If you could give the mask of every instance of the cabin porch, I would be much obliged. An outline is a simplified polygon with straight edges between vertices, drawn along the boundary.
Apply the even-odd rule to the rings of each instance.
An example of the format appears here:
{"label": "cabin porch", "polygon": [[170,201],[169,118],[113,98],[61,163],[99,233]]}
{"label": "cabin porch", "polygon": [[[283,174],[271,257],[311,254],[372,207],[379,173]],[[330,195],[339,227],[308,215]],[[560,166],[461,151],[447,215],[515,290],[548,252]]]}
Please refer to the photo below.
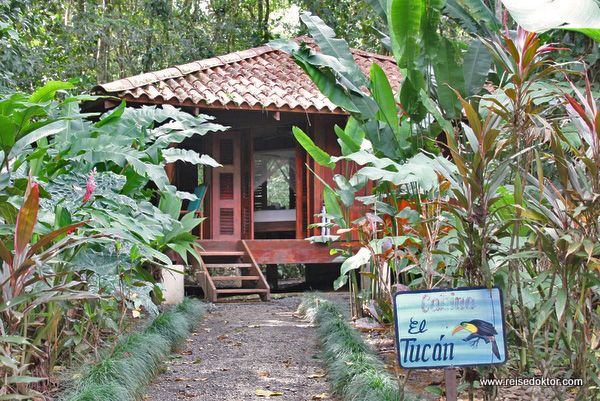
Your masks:
{"label": "cabin porch", "polygon": [[[330,253],[331,246],[327,244],[316,244],[302,239],[273,239],[271,240],[197,240],[195,248],[199,256],[200,262],[193,259],[192,265],[196,280],[201,288],[207,300],[214,302],[225,296],[236,295],[258,294],[263,301],[269,300],[271,296],[271,287],[277,288],[277,264],[300,263],[306,265],[306,280],[325,275],[334,280],[339,274],[339,264]],[[266,265],[266,276],[261,272],[260,265]]]}

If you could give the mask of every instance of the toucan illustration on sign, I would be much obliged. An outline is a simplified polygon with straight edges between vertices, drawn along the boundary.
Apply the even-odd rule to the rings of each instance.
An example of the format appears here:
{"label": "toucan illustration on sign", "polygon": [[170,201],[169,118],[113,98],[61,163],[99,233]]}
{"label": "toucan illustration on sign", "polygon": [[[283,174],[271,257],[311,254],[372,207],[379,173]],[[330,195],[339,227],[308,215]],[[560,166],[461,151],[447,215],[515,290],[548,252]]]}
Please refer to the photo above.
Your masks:
{"label": "toucan illustration on sign", "polygon": [[483,340],[487,344],[491,343],[492,351],[498,360],[501,360],[500,354],[494,335],[499,334],[491,323],[478,319],[474,319],[470,321],[464,321],[454,328],[452,335],[453,335],[462,330],[466,330],[471,333],[462,341],[468,342],[471,341],[471,346],[475,348],[478,346],[480,340]]}
{"label": "toucan illustration on sign", "polygon": [[462,287],[464,288],[434,289],[400,291],[394,294],[394,322],[399,365],[404,369],[428,369],[467,366],[480,366],[499,365],[506,362],[507,354],[502,293],[499,287]]}

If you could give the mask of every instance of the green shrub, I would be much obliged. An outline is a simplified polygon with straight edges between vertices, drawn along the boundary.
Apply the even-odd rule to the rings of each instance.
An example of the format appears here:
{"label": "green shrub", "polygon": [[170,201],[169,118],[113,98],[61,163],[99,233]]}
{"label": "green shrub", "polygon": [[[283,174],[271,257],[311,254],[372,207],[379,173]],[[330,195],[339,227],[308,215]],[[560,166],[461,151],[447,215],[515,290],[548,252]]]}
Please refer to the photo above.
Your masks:
{"label": "green shrub", "polygon": [[317,326],[317,332],[323,351],[323,357],[328,370],[328,375],[331,388],[345,401],[398,401],[402,399],[396,378],[388,374],[383,363],[378,356],[363,340],[359,334],[350,326],[347,314],[340,305],[327,300],[314,293],[306,293],[298,311]]}
{"label": "green shrub", "polygon": [[64,392],[60,400],[65,401],[125,401],[139,398],[140,393],[158,372],[165,357],[184,341],[193,329],[194,325],[203,314],[203,306],[200,301],[187,299],[170,311],[158,316],[147,326],[143,332],[130,335],[123,339],[97,364],[90,364],[83,368],[79,378],[68,384],[69,389]]}

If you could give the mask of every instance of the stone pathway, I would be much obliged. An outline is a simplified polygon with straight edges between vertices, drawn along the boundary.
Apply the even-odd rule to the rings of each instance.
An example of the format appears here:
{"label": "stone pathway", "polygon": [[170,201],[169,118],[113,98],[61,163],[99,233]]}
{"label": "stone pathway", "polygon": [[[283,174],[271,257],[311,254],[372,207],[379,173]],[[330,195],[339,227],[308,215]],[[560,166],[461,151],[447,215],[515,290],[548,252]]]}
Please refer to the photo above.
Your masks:
{"label": "stone pathway", "polygon": [[333,399],[327,395],[329,388],[319,356],[315,329],[295,313],[301,300],[301,296],[290,296],[266,302],[251,301],[208,304],[205,317],[197,326],[185,345],[167,361],[167,371],[157,377],[144,398],[148,400],[174,400],[239,401],[264,399],[269,394],[282,401],[298,401],[318,399]]}

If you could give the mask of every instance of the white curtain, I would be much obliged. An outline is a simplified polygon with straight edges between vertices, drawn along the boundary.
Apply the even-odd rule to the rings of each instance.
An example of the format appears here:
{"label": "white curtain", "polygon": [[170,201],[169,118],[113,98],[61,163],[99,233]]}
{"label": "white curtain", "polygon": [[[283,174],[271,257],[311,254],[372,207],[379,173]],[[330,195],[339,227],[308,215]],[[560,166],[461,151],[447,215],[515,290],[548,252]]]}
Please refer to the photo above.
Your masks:
{"label": "white curtain", "polygon": [[[277,150],[259,151],[254,152],[254,184],[255,188],[263,184],[274,174],[278,171],[281,171],[288,183],[289,187],[295,190],[295,179],[296,173],[295,169],[296,165],[295,160],[296,153],[295,149],[275,149]],[[289,169],[285,169],[284,166],[289,166]]]}

